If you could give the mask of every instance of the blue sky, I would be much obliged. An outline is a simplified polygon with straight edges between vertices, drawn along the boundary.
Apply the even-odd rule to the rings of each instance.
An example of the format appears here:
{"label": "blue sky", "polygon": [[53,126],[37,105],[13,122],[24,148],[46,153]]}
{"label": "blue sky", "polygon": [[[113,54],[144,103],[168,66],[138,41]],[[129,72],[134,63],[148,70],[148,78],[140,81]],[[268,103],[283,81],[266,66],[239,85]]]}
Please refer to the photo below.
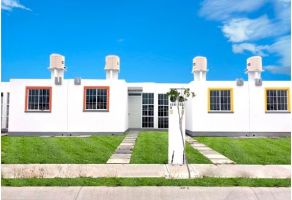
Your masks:
{"label": "blue sky", "polygon": [[11,78],[49,78],[49,53],[59,53],[65,56],[68,69],[65,75],[66,79],[76,77],[101,79],[105,77],[104,67],[106,55],[111,54],[119,55],[121,59],[121,67],[120,78],[132,82],[190,82],[193,78],[191,73],[192,65],[192,58],[199,55],[207,57],[209,71],[207,75],[207,80],[234,80],[241,77],[245,79],[246,58],[253,55],[262,55],[265,72],[263,74],[263,80],[291,80],[290,47],[290,0],[187,0],[183,1],[175,0],[106,0],[102,1],[88,0],[40,0],[2,0],[2,81],[7,81]]}

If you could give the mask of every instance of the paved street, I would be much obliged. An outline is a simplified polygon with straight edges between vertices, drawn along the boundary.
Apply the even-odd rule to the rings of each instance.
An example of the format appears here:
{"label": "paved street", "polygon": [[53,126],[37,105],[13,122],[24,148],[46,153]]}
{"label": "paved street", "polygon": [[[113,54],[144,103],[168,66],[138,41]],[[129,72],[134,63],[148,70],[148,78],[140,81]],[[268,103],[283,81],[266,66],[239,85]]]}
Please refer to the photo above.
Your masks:
{"label": "paved street", "polygon": [[193,199],[200,200],[290,200],[291,196],[290,192],[291,188],[271,188],[259,187],[255,188],[247,187],[2,187],[2,199],[5,200],[59,200],[105,200],[103,199],[112,200],[134,200],[138,199],[145,200],[168,200],[172,199],[189,200]]}

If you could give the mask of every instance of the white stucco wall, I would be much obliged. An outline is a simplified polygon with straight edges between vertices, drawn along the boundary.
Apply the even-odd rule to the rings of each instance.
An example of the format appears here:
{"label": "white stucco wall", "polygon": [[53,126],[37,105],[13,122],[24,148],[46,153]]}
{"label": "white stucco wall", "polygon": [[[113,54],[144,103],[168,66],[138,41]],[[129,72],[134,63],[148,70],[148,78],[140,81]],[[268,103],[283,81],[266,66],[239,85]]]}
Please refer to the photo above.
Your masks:
{"label": "white stucco wall", "polygon": [[[127,87],[125,81],[119,80],[108,81],[106,80],[82,80],[82,85],[74,85],[74,80],[64,80],[62,85],[55,85],[53,81],[49,79],[45,80],[37,79],[15,79],[10,81],[11,104],[10,109],[9,132],[123,132],[128,129],[127,109]],[[25,112],[25,86],[52,86],[52,108],[51,112]],[[84,86],[110,86],[109,112],[83,112],[83,92]]]}
{"label": "white stucco wall", "polygon": [[[154,128],[158,128],[158,94],[168,92],[170,88],[179,88],[188,87],[197,94],[186,103],[186,129],[193,132],[291,132],[291,113],[265,113],[265,87],[272,87],[278,88],[285,87],[291,87],[291,81],[263,81],[263,86],[255,86],[253,81],[246,81],[243,86],[236,86],[236,81],[194,81],[187,84],[149,83],[127,83],[123,80],[98,80],[82,79],[82,85],[74,85],[74,79],[64,80],[61,86],[55,85],[52,79],[13,79],[8,83],[1,83],[1,91],[10,92],[9,127],[9,132],[117,132],[125,132],[128,128],[128,87],[142,87],[144,93],[154,93]],[[52,109],[51,113],[45,113],[25,112],[25,86],[52,86]],[[84,86],[110,86],[110,91],[109,112],[83,112],[83,94]],[[234,98],[233,96],[234,108],[234,113],[208,113],[208,88],[233,88]]]}
{"label": "white stucco wall", "polygon": [[[188,111],[187,116],[192,116],[186,118],[186,129],[195,132],[291,132],[291,113],[265,113],[265,88],[268,87],[291,87],[291,82],[287,81],[263,81],[263,86],[255,86],[254,82],[245,82],[243,86],[236,86],[236,81],[209,81],[195,82],[196,81],[190,83],[190,87],[193,92],[194,90],[197,96],[188,102]],[[208,88],[233,88],[234,113],[208,113]]]}
{"label": "white stucco wall", "polygon": [[292,122],[291,113],[284,112],[280,113],[265,113],[265,88],[285,88],[290,87],[290,108],[291,106],[291,81],[263,81],[263,85],[260,87],[255,87],[253,83],[250,83],[251,87],[250,88],[250,106],[251,104],[250,111],[250,131],[255,132],[291,132],[292,126]]}

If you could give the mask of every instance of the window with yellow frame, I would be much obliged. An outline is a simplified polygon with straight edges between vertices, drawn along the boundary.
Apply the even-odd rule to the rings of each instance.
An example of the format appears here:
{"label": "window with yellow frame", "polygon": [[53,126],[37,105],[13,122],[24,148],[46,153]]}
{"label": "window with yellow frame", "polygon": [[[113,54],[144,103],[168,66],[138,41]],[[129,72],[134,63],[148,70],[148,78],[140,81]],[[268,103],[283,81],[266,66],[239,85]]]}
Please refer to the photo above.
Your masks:
{"label": "window with yellow frame", "polygon": [[208,112],[233,112],[233,88],[209,88],[208,91]]}
{"label": "window with yellow frame", "polygon": [[265,111],[268,112],[290,112],[290,89],[288,88],[265,88]]}

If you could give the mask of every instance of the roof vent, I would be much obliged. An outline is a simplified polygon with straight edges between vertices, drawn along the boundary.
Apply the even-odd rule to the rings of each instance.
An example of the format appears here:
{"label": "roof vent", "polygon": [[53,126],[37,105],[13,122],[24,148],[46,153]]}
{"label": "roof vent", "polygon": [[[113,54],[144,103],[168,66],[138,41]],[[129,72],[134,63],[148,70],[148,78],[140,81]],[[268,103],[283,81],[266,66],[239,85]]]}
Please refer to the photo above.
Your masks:
{"label": "roof vent", "polygon": [[244,84],[244,80],[241,78],[237,79],[236,80],[236,85],[239,86],[243,86]]}
{"label": "roof vent", "polygon": [[74,85],[81,85],[81,78],[75,78],[74,81]]}
{"label": "roof vent", "polygon": [[55,85],[62,85],[62,77],[55,77]]}
{"label": "roof vent", "polygon": [[262,79],[255,79],[255,85],[258,86],[262,86]]}

